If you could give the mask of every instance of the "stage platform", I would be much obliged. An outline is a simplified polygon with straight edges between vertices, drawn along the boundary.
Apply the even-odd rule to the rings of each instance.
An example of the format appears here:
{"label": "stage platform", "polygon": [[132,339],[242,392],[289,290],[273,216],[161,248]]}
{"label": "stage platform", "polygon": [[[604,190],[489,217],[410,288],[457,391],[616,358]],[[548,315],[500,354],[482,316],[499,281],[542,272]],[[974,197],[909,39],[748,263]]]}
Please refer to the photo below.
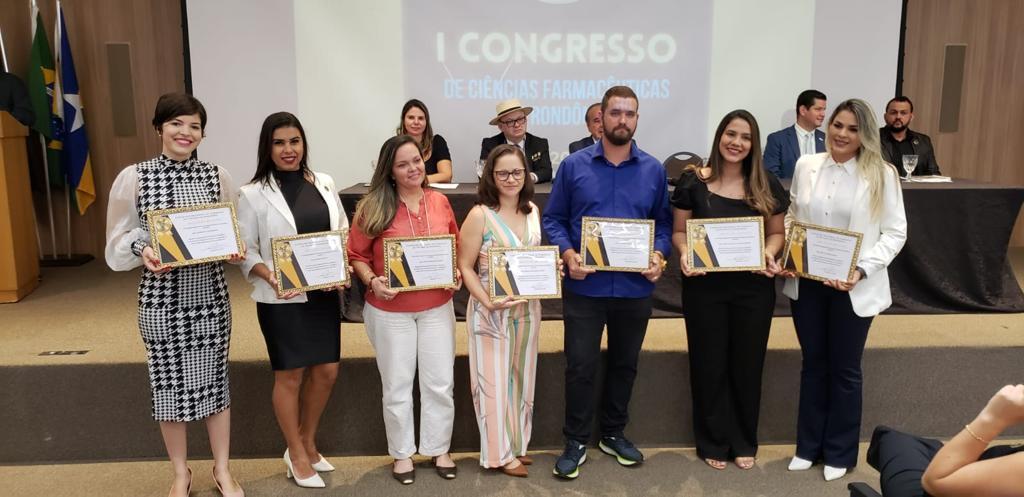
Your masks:
{"label": "stage platform", "polygon": [[[137,273],[114,273],[96,261],[77,268],[44,268],[41,288],[20,303],[0,306],[0,404],[0,464],[165,458],[157,427],[151,418],[145,356],[136,325]],[[862,439],[866,440],[875,424],[884,423],[926,436],[947,436],[972,417],[1000,385],[1024,381],[1024,318],[1019,314],[965,315],[884,315],[875,319],[864,355],[865,399]],[[643,447],[692,447],[689,381],[684,326],[681,319],[651,320],[636,384],[628,435]],[[233,455],[242,458],[276,457],[281,451],[280,435],[270,408],[271,373],[247,284],[236,270],[228,270],[234,322],[231,355]],[[386,454],[380,407],[380,384],[372,352],[361,323],[342,326],[342,365],[335,391],[321,426],[320,448],[329,455],[371,456]],[[790,318],[774,319],[765,372],[760,435],[763,444],[789,444],[794,441],[800,354]],[[562,443],[563,388],[562,321],[547,321],[542,325],[533,449],[558,448]],[[469,393],[465,324],[457,324],[456,393],[457,409],[453,451],[474,452],[479,439]],[[198,457],[209,456],[201,423],[192,424],[191,452]],[[1024,264],[1024,249],[1010,251],[1019,282]],[[1020,437],[1024,430],[1007,434]]]}

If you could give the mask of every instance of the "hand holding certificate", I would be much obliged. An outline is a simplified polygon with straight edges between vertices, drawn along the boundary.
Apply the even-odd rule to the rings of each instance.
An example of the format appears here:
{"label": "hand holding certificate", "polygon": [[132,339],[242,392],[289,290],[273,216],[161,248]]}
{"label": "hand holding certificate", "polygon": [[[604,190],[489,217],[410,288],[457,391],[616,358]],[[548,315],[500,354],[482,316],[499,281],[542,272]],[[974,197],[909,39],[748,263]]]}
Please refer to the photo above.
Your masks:
{"label": "hand holding certificate", "polygon": [[582,260],[581,267],[604,271],[644,272],[650,267],[653,254],[654,234],[654,220],[636,219],[604,218],[584,216],[582,220],[582,230],[580,255]]}
{"label": "hand holding certificate", "polygon": [[691,270],[706,272],[744,271],[763,271],[766,267],[763,217],[757,216],[749,217],[691,219],[687,221],[687,263]]}
{"label": "hand holding certificate", "polygon": [[788,235],[782,263],[784,269],[794,272],[797,276],[819,281],[827,281],[831,280],[846,281],[852,279],[859,255],[862,234],[854,232],[805,223],[794,222],[791,226]]}
{"label": "hand holding certificate", "polygon": [[443,288],[454,288],[458,286],[456,273],[455,252],[455,235],[450,235],[433,236],[390,238],[384,238],[384,269],[389,288],[398,292]]}
{"label": "hand holding certificate", "polygon": [[272,238],[272,247],[278,295],[282,295],[288,292],[296,292],[335,287],[349,282],[347,250],[346,252],[347,230],[338,230]]}
{"label": "hand holding certificate", "polygon": [[233,204],[229,203],[217,203],[170,209],[154,210],[146,213],[152,248],[160,263],[166,267],[177,267],[230,259],[235,255],[244,253]]}
{"label": "hand holding certificate", "polygon": [[561,297],[561,277],[559,271],[558,246],[542,246],[540,247],[493,247],[488,250],[489,274],[488,288],[492,301],[508,298],[523,299],[548,299]]}

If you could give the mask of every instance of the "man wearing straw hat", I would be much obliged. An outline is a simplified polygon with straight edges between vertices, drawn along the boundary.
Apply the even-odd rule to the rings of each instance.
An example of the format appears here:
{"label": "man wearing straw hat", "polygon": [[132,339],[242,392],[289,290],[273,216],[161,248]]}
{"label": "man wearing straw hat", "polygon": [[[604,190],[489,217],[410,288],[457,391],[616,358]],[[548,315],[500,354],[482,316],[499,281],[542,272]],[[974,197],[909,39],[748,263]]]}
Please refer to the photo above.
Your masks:
{"label": "man wearing straw hat", "polygon": [[550,182],[552,177],[552,168],[549,153],[548,140],[537,137],[527,132],[527,116],[533,111],[532,107],[523,107],[518,99],[510,99],[499,102],[496,107],[496,116],[490,120],[489,124],[498,126],[501,132],[494,136],[482,139],[480,160],[485,160],[492,149],[501,144],[507,143],[518,146],[524,153],[527,160],[530,173],[535,183]]}

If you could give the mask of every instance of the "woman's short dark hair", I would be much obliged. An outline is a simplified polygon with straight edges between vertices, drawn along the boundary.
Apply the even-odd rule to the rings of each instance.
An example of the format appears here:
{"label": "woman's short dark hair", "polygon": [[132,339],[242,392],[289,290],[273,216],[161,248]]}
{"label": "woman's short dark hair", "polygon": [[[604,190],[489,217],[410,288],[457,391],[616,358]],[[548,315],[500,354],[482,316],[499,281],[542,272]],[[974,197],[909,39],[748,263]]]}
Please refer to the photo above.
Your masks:
{"label": "woman's short dark hair", "polygon": [[500,194],[494,176],[494,170],[496,162],[500,157],[507,155],[514,155],[522,164],[524,169],[523,186],[519,194],[517,211],[528,215],[532,210],[530,203],[534,195],[534,183],[523,152],[517,145],[503,144],[494,148],[486,159],[478,186],[478,203],[497,210],[500,206]]}
{"label": "woman's short dark hair", "polygon": [[197,99],[191,95],[183,93],[168,93],[161,96],[158,100],[151,125],[159,132],[164,123],[168,122],[179,116],[199,114],[200,119],[201,129],[204,130],[207,122],[207,115],[203,104]]}
{"label": "woman's short dark hair", "polygon": [[272,158],[273,142],[273,135],[276,130],[281,128],[294,127],[299,131],[303,147],[303,153],[299,162],[300,170],[307,174],[311,171],[308,166],[309,154],[309,145],[303,127],[296,116],[288,112],[278,112],[268,116],[263,123],[258,144],[258,159],[256,171],[251,182],[258,182],[269,183],[272,173],[276,168]]}

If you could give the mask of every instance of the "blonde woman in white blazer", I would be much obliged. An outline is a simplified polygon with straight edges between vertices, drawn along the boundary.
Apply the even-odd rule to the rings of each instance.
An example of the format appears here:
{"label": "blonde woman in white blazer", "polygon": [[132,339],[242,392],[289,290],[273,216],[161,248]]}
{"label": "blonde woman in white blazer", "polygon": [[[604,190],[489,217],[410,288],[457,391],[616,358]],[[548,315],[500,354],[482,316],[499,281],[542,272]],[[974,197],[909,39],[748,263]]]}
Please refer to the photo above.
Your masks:
{"label": "blonde woman in white blazer", "polygon": [[823,283],[807,279],[797,279],[789,272],[783,293],[792,300],[793,319],[803,355],[796,454],[789,466],[789,470],[807,470],[818,460],[824,462],[824,476],[827,482],[842,477],[857,461],[862,405],[861,358],[872,318],[890,306],[891,298],[887,268],[902,248],[906,239],[906,221],[901,187],[896,169],[882,159],[876,120],[870,106],[862,100],[852,99],[839,104],[828,121],[826,153],[804,156],[798,160],[790,190],[791,202],[786,218],[787,228],[794,220],[862,233],[863,237],[856,271],[849,281],[832,280]]}
{"label": "blonde woman in white blazer", "polygon": [[264,122],[259,142],[257,170],[251,182],[240,189],[238,213],[240,229],[247,247],[246,259],[240,269],[254,287],[252,297],[257,303],[257,313],[275,377],[272,399],[275,415],[288,445],[284,455],[288,478],[293,476],[300,487],[323,488],[325,484],[317,472],[335,470],[317,451],[315,436],[320,417],[330,396],[337,375],[340,350],[341,297],[338,288],[308,292],[288,292],[278,297],[270,240],[275,237],[347,228],[348,224],[331,176],[314,172],[307,166],[309,150],[301,123],[290,113],[280,112],[268,116]]}

